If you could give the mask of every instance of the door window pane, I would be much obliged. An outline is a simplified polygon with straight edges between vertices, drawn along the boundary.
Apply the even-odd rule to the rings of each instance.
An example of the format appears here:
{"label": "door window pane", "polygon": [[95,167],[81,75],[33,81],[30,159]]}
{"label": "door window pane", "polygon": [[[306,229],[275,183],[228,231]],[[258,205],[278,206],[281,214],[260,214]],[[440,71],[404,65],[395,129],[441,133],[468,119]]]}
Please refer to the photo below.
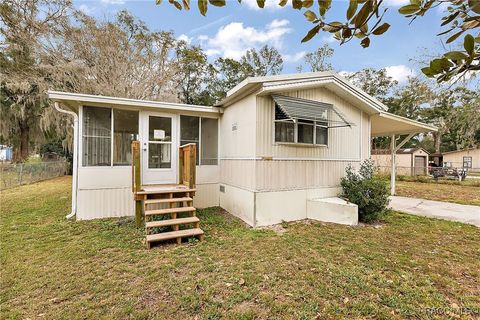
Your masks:
{"label": "door window pane", "polygon": [[199,134],[200,118],[191,116],[184,116],[182,115],[180,119],[180,145],[184,145],[190,143],[195,143],[197,148],[196,157],[196,164],[199,165]]}
{"label": "door window pane", "polygon": [[172,119],[168,117],[164,117],[150,116],[149,119],[149,141],[172,141]]}
{"label": "door window pane", "polygon": [[82,138],[83,142],[82,149],[83,154],[82,159],[83,166],[111,166],[111,108],[89,107],[83,107],[83,129]]}
{"label": "door window pane", "polygon": [[293,122],[275,122],[275,141],[278,142],[294,142],[294,131],[295,126]]}
{"label": "door window pane", "polygon": [[114,123],[114,137],[113,162],[114,166],[127,165],[131,165],[132,158],[131,149],[131,142],[136,139],[138,132],[138,112],[136,111],[119,110],[113,109]]}
{"label": "door window pane", "polygon": [[313,124],[311,124],[299,123],[297,127],[298,127],[297,138],[298,143],[304,143],[313,144]]}
{"label": "door window pane", "polygon": [[[201,165],[217,165],[218,161],[218,120],[209,118],[201,118],[201,144],[202,142],[201,151]],[[197,154],[199,153],[197,148]]]}
{"label": "door window pane", "polygon": [[149,143],[148,156],[148,162],[149,168],[171,168],[171,143]]}

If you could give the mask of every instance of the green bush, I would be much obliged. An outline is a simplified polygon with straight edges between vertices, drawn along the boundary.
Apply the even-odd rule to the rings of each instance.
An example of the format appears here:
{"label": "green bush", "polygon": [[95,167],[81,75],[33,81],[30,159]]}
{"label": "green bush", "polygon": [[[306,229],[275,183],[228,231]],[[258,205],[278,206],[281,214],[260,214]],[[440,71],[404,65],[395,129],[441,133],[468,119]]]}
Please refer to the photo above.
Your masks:
{"label": "green bush", "polygon": [[350,164],[346,169],[346,176],[341,179],[342,197],[347,199],[358,206],[359,220],[368,223],[378,220],[383,214],[387,212],[387,208],[389,200],[388,182],[374,175],[375,171],[373,161],[369,160],[365,160],[360,166],[358,174]]}

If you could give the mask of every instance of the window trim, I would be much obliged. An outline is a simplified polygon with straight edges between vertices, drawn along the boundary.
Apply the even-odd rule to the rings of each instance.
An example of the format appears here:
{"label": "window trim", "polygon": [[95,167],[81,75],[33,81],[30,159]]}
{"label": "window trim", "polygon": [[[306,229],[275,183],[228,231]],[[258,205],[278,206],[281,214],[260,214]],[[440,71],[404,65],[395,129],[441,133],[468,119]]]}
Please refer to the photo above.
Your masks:
{"label": "window trim", "polygon": [[[276,109],[276,105],[274,102],[273,107],[273,116],[272,114],[273,121],[272,132],[273,144],[276,145],[298,146],[303,147],[319,147],[321,148],[328,147],[328,125],[326,120],[318,121],[313,121],[305,119],[290,118],[288,119],[276,119],[275,116]],[[294,123],[294,142],[288,142],[276,141],[276,122]],[[313,126],[313,143],[308,143],[298,142],[298,123],[305,124]],[[327,128],[327,144],[316,144],[316,128],[318,127]]]}

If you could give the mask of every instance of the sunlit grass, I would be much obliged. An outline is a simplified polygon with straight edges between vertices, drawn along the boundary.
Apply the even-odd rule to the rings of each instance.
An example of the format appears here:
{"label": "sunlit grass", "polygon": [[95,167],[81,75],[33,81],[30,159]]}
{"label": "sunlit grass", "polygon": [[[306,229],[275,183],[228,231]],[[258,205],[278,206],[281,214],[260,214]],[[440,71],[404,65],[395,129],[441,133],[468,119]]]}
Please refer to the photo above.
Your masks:
{"label": "sunlit grass", "polygon": [[328,224],[302,222],[285,224],[286,232],[280,234],[268,229],[252,229],[217,208],[199,211],[202,227],[206,233],[206,241],[178,245],[166,244],[147,251],[142,244],[143,235],[130,219],[111,219],[77,222],[63,219],[70,208],[70,180],[66,177],[1,192],[1,319],[98,319],[102,318],[161,319],[242,319],[385,318],[431,318],[427,308],[439,307],[460,316],[460,308],[480,309],[480,229],[467,225],[394,213],[388,216],[380,225],[351,227]]}

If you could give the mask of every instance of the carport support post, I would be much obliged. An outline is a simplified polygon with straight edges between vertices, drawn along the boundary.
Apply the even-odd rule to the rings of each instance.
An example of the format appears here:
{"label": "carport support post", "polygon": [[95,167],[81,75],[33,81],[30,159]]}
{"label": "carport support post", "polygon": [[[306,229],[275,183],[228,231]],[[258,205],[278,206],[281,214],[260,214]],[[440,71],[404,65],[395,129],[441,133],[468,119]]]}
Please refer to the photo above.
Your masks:
{"label": "carport support post", "polygon": [[391,138],[391,194],[392,196],[395,195],[396,172],[396,163],[395,158],[396,153],[395,146],[395,135],[392,135]]}

